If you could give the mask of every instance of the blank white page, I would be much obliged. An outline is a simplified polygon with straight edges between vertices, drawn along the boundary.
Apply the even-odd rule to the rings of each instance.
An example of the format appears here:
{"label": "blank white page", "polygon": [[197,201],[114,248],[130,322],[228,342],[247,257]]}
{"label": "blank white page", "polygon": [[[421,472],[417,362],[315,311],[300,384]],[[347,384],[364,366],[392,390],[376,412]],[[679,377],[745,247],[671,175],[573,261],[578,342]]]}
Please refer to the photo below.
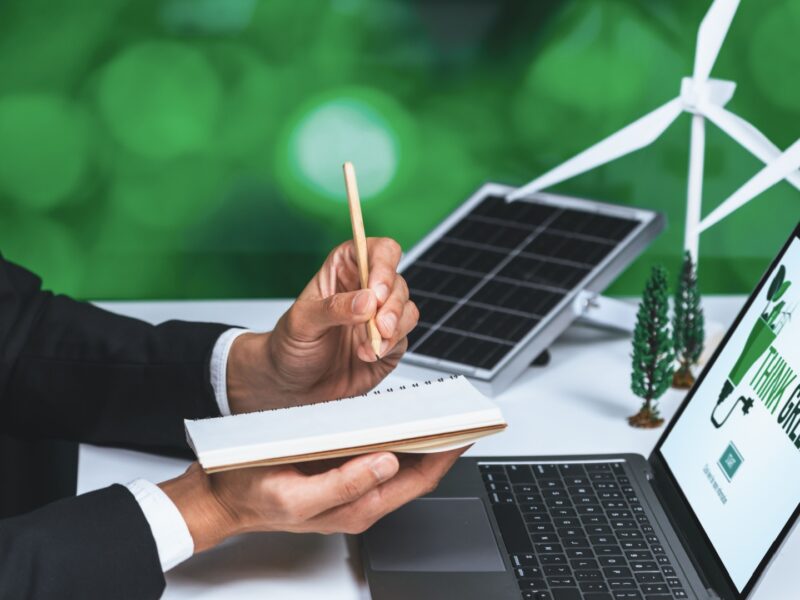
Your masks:
{"label": "blank white page", "polygon": [[488,426],[506,424],[498,407],[474,388],[463,376],[453,376],[431,381],[375,390],[361,396],[309,405],[215,418],[185,421],[188,440],[204,468],[208,468],[377,444]]}

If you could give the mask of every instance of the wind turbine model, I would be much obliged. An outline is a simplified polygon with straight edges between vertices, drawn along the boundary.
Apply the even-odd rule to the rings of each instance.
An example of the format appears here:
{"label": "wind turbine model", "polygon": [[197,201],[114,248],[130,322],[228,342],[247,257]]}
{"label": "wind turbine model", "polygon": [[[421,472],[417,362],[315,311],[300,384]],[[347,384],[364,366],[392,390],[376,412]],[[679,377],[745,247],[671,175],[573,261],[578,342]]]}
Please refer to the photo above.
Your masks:
{"label": "wind turbine model", "polygon": [[[780,156],[780,150],[752,125],[724,108],[733,95],[736,86],[734,82],[708,78],[739,4],[739,0],[714,0],[703,20],[698,32],[693,75],[682,79],[680,95],[672,100],[510,194],[507,200],[517,200],[651,144],[684,112],[692,113],[692,122],[684,245],[697,263],[699,234],[746,202],[733,197],[705,219],[701,222],[701,205],[705,136],[705,120],[708,119],[764,163],[769,163]],[[800,173],[796,162],[794,167],[781,175],[800,190]]]}
{"label": "wind turbine model", "polygon": [[700,223],[699,232],[709,228],[781,180],[787,178],[800,168],[800,139],[791,145],[788,149],[767,165],[713,211]]}

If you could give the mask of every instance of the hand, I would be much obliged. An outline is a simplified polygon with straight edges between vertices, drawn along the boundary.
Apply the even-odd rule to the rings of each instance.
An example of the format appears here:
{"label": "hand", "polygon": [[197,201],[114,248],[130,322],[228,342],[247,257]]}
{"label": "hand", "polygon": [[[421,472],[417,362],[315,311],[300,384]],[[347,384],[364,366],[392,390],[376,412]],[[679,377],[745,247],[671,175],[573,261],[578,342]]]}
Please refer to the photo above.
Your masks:
{"label": "hand", "polygon": [[383,516],[419,496],[433,491],[440,480],[466,448],[434,454],[404,455],[400,460],[392,453],[376,453],[352,458],[336,467],[329,461],[288,466],[247,468],[208,475],[195,462],[182,476],[159,485],[179,509],[193,538],[196,552],[200,552],[218,544],[228,537],[246,532],[263,531],[283,531],[301,533],[361,533]]}
{"label": "hand", "polygon": [[[319,271],[280,320],[272,332],[265,334],[245,334],[236,339],[230,351],[227,370],[227,389],[231,410],[235,413],[309,403],[360,394],[372,388],[394,369],[407,347],[406,336],[418,322],[419,312],[411,300],[406,282],[396,271],[402,253],[399,245],[389,238],[368,238],[369,289],[360,290],[354,247],[350,240],[332,251]],[[373,316],[383,340],[380,357],[376,357],[368,341],[366,322]]]}

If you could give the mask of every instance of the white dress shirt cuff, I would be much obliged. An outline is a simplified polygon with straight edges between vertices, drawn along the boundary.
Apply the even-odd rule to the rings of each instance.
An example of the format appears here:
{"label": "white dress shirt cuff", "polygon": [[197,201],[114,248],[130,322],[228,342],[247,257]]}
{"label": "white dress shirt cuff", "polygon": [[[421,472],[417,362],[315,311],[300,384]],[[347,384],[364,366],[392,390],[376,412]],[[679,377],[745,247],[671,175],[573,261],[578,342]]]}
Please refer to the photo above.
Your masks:
{"label": "white dress shirt cuff", "polygon": [[247,329],[233,328],[225,331],[217,340],[212,351],[210,366],[210,377],[211,383],[219,409],[221,415],[226,416],[231,414],[227,393],[227,368],[228,356],[232,345],[236,338],[244,333],[249,333]]}
{"label": "white dress shirt cuff", "polygon": [[157,549],[162,569],[165,572],[192,556],[194,552],[194,544],[188,527],[178,509],[170,499],[158,486],[144,479],[138,479],[126,485],[139,504],[150,527]]}

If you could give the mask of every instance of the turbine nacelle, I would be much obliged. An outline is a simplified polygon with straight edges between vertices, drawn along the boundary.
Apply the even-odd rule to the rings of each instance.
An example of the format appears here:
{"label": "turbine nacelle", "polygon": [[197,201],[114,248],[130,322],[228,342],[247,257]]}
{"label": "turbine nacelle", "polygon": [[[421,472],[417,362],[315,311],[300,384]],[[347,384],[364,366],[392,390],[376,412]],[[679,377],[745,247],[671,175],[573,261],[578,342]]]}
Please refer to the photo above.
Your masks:
{"label": "turbine nacelle", "polygon": [[716,79],[709,79],[699,82],[691,77],[684,77],[681,82],[680,97],[684,110],[691,113],[704,115],[704,108],[709,105],[724,106],[731,100],[736,88],[736,83],[731,81]]}

